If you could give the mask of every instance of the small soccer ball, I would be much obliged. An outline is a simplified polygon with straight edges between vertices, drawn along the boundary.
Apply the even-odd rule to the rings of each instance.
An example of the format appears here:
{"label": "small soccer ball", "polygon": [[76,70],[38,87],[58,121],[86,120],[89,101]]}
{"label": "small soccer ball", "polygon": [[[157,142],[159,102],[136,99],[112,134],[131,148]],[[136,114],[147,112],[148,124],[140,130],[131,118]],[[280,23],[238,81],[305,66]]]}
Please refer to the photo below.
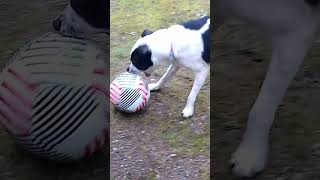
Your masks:
{"label": "small soccer ball", "polygon": [[108,128],[108,117],[107,113],[109,104],[107,100],[107,77],[104,68],[106,68],[102,55],[102,51],[94,44],[84,40],[80,40],[62,36],[55,33],[47,33],[31,42],[16,52],[1,74],[0,79],[0,121],[18,144],[25,149],[30,152],[44,158],[62,162],[68,162],[78,160],[90,156],[101,148],[107,138]]}
{"label": "small soccer ball", "polygon": [[124,112],[129,113],[133,113],[141,110],[148,104],[150,97],[150,90],[149,90],[147,82],[143,80],[143,79],[140,75],[127,72],[123,73],[122,73],[115,78],[112,82],[110,86],[110,99],[113,105],[118,109]]}

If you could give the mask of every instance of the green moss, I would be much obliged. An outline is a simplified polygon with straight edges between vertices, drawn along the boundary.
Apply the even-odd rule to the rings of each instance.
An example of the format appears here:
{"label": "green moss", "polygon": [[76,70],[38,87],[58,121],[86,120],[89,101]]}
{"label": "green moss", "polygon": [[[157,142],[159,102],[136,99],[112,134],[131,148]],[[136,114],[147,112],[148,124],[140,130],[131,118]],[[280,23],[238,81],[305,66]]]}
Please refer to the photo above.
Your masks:
{"label": "green moss", "polygon": [[207,105],[208,99],[209,99],[211,98],[207,96],[207,93],[205,93],[202,91],[201,90],[197,97],[197,103],[196,101],[199,111],[202,112],[207,112],[208,110],[208,103]]}
{"label": "green moss", "polygon": [[209,154],[209,146],[210,138],[207,130],[206,129],[204,134],[198,134],[194,133],[188,124],[187,125],[177,128],[170,132],[169,130],[161,134],[167,141],[173,149],[182,154],[190,155]]}
{"label": "green moss", "polygon": [[149,179],[152,180],[157,180],[157,175],[155,171],[149,171],[148,174]]}

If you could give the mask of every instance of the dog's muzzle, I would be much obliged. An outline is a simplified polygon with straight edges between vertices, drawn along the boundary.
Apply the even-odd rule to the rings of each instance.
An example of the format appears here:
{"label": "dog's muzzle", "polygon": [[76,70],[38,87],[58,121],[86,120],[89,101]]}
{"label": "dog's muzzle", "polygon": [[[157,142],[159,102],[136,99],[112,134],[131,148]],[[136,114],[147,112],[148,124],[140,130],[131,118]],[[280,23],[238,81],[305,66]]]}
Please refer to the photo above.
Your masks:
{"label": "dog's muzzle", "polygon": [[[139,70],[131,64],[127,69],[127,72],[135,74],[139,74],[142,72]],[[144,73],[147,78],[148,76],[149,78],[150,74],[145,72]]]}
{"label": "dog's muzzle", "polygon": [[137,68],[135,68],[132,64],[127,68],[127,72],[135,74],[139,74],[140,70],[139,72]]}

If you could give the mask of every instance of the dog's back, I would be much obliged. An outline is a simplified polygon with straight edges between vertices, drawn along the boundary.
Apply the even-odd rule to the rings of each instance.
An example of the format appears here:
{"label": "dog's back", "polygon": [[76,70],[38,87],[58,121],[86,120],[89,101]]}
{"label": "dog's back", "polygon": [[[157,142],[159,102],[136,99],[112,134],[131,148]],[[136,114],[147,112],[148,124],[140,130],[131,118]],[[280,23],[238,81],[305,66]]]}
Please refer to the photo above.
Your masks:
{"label": "dog's back", "polygon": [[182,26],[186,29],[197,31],[199,31],[201,34],[202,41],[203,43],[203,47],[202,58],[206,63],[210,63],[210,18],[209,16],[205,16],[198,19],[194,19],[180,24],[178,24]]}
{"label": "dog's back", "polygon": [[[187,29],[198,30],[204,29],[202,33],[202,38],[204,46],[204,50],[202,56],[202,58],[206,61],[204,62],[210,63],[210,18],[209,16],[205,16],[199,19],[189,21],[181,24],[183,26]],[[204,27],[207,23],[209,20],[209,27]]]}

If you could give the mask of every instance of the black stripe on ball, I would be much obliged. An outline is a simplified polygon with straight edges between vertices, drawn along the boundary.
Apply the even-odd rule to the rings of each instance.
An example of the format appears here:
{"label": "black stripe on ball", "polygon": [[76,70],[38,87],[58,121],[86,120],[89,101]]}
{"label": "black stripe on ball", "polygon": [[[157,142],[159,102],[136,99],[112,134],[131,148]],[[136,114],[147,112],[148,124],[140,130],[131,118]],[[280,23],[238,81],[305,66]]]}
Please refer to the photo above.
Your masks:
{"label": "black stripe on ball", "polygon": [[[49,118],[45,119],[43,119],[43,123],[39,124],[34,131],[35,137],[33,141],[35,142],[37,139],[37,144],[41,144],[44,139],[45,138],[40,138],[44,135],[45,136],[48,136],[44,134],[46,133],[51,135],[55,135],[50,133],[50,129],[52,132],[53,127],[58,123],[63,124],[67,123],[73,115],[72,111],[73,112],[75,112],[78,110],[74,110],[82,99],[84,99],[86,94],[89,92],[90,88],[88,88],[84,89],[83,87],[77,90],[71,97],[66,98],[67,100],[60,108],[58,112],[58,114],[52,114]],[[78,99],[74,100],[75,96],[77,95],[79,94]],[[65,108],[65,112],[61,110],[67,105],[69,106]],[[50,122],[55,118],[57,120],[50,123]],[[80,93],[83,89],[85,91],[81,93]],[[69,103],[73,100],[74,101],[73,103]],[[42,129],[42,131],[38,132],[37,131]],[[43,127],[47,125],[46,129]],[[91,95],[93,94],[92,92]]]}
{"label": "black stripe on ball", "polygon": [[87,113],[74,128],[70,130],[68,134],[67,134],[63,137],[57,142],[50,147],[50,149],[51,149],[62,142],[63,141],[76,131],[78,127],[82,124],[83,124],[84,121],[87,120],[87,119],[92,113],[99,105],[99,103],[96,103],[95,106],[93,106],[89,112],[87,112]]}
{"label": "black stripe on ball", "polygon": [[138,89],[125,89],[127,90],[123,91],[120,97],[121,97],[121,102],[119,106],[124,109],[127,109],[129,107],[139,98],[140,94]]}
{"label": "black stripe on ball", "polygon": [[[62,101],[67,97],[65,96],[68,96],[73,89],[74,88],[70,88],[66,90],[66,87],[63,87],[63,91],[65,90],[68,92],[64,92],[64,95],[58,99],[57,98],[53,99],[53,101],[51,101],[50,101],[45,105],[38,109],[38,110],[35,114],[35,116],[40,113],[43,112],[43,115],[37,119],[33,125],[34,125],[40,120],[44,119],[44,117],[50,113],[54,112],[53,111],[53,108],[58,107]],[[48,103],[52,104],[51,107],[51,109]],[[53,103],[54,99],[55,100],[57,100],[54,104]],[[62,108],[64,107],[60,108],[60,111]],[[46,107],[46,111],[45,109]]]}
{"label": "black stripe on ball", "polygon": [[[86,109],[84,108],[85,102],[86,104],[93,95],[93,93],[92,93],[85,99],[83,104],[79,104],[77,109],[71,114],[66,118],[65,117],[66,121],[65,121],[53,129],[51,130],[51,134],[47,134],[46,136],[41,139],[41,141],[46,141],[45,144],[45,146],[47,146],[52,142],[65,134],[70,128],[73,124],[78,123],[76,122],[80,119],[76,118],[74,118],[76,114],[76,113],[80,112],[80,115],[82,112],[83,114]],[[95,99],[92,99],[89,104],[86,108],[88,108],[93,104]],[[82,111],[79,110],[82,108]]]}

